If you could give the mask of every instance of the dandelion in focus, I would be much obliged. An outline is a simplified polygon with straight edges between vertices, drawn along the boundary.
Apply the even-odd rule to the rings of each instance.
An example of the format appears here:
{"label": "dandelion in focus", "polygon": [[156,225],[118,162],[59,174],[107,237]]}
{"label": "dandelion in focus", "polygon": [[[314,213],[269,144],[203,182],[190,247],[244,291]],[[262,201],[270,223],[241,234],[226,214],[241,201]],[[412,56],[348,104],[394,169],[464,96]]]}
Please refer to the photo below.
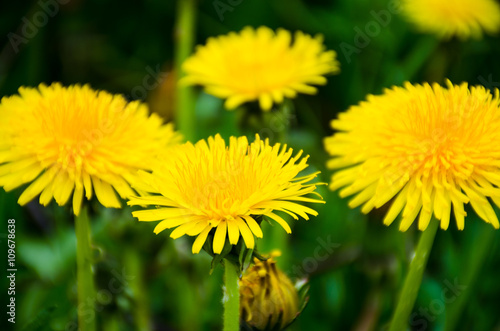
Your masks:
{"label": "dandelion in focus", "polygon": [[299,177],[299,173],[307,168],[307,157],[302,157],[302,150],[293,157],[293,151],[285,145],[278,144],[271,146],[268,140],[262,141],[258,135],[250,145],[246,137],[231,137],[228,146],[220,136],[215,136],[195,144],[189,143],[174,147],[153,168],[152,173],[142,171],[133,186],[139,190],[145,192],[144,196],[130,198],[129,205],[154,206],[159,208],[134,211],[133,215],[141,221],[161,221],[154,230],[156,234],[166,229],[175,228],[170,236],[175,239],[185,235],[196,236],[192,249],[192,253],[198,253],[203,247],[209,237],[210,253],[220,254],[225,246],[227,237],[230,245],[237,245],[241,235],[247,248],[254,248],[254,236],[259,238],[264,237],[259,222],[264,216],[278,223],[287,233],[291,233],[291,228],[283,218],[275,212],[283,212],[298,220],[297,214],[307,220],[310,215],[317,215],[316,211],[301,204],[305,202],[325,203],[315,191],[317,184],[311,183],[318,173],[314,173]]}

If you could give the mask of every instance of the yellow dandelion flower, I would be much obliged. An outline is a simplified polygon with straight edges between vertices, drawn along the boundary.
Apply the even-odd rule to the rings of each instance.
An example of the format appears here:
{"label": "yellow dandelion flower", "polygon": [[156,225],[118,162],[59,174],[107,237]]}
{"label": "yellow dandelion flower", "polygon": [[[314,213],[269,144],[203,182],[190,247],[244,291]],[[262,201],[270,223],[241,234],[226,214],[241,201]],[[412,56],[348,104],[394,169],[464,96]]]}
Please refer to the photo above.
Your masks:
{"label": "yellow dandelion flower", "polygon": [[444,0],[403,0],[401,8],[405,16],[423,32],[432,33],[437,35],[442,38],[448,38],[456,36],[462,39],[466,39],[472,37],[476,38],[481,37],[483,31],[490,33],[498,32],[500,28],[500,7],[496,1],[492,0],[456,0],[452,1]]}
{"label": "yellow dandelion flower", "polygon": [[277,266],[274,257],[280,254],[275,254],[264,262],[254,258],[255,265],[249,268],[245,273],[239,282],[240,286],[239,290],[241,303],[240,307],[241,317],[248,325],[258,330],[282,330],[296,318],[299,312],[299,299],[297,290],[291,281]]}
{"label": "yellow dandelion flower", "polygon": [[331,189],[335,190],[344,187],[340,192],[341,197],[357,194],[348,204],[353,208],[363,204],[362,212],[367,213],[375,207],[379,208],[395,197],[383,223],[389,226],[402,211],[401,231],[407,230],[419,214],[418,226],[421,231],[426,229],[433,213],[443,229],[448,229],[452,208],[459,229],[464,229],[464,204],[469,203],[481,218],[499,229],[499,222],[490,202],[500,207],[500,101],[498,89],[494,95],[483,87],[468,87],[467,83],[455,85],[448,81],[446,88],[436,84],[413,85],[407,82],[403,87],[395,87],[378,96],[369,95],[367,100],[339,115],[338,119],[332,121],[332,127],[340,132],[325,139],[326,150],[335,157],[327,163],[329,168],[338,169],[332,178]]}
{"label": "yellow dandelion flower", "polygon": [[249,144],[246,137],[231,137],[228,147],[220,135],[195,143],[188,143],[175,147],[154,167],[152,173],[142,172],[138,176],[142,179],[134,184],[135,188],[151,194],[130,199],[129,205],[152,205],[160,208],[136,211],[132,214],[141,221],[155,221],[162,220],[155,228],[155,234],[170,228],[177,228],[169,235],[175,239],[184,235],[197,236],[192,247],[193,253],[199,253],[210,233],[213,238],[213,253],[220,254],[225,244],[227,235],[231,245],[236,245],[241,235],[248,248],[254,248],[254,235],[259,238],[264,236],[255,216],[265,216],[281,225],[287,233],[291,233],[290,225],[275,211],[284,212],[297,219],[298,215],[308,220],[308,214],[317,215],[316,211],[299,203],[304,202],[324,202],[306,195],[315,194],[315,184],[309,183],[318,173],[297,177],[298,173],[307,168],[307,157],[301,158],[302,151],[292,157],[293,150],[279,144],[271,146],[268,140],[262,141],[257,134],[255,142]]}
{"label": "yellow dandelion flower", "polygon": [[215,38],[208,39],[207,44],[197,48],[196,53],[186,60],[182,66],[187,76],[183,79],[183,83],[204,85],[208,93],[220,98],[227,99],[224,106],[228,109],[233,109],[246,102],[258,100],[263,110],[271,110],[273,103],[281,103],[285,97],[292,98],[299,92],[313,95],[318,90],[311,84],[324,85],[327,81],[324,75],[339,72],[339,65],[334,51],[325,51],[321,36],[312,37],[301,32],[296,32],[293,44],[291,32],[281,29],[275,32],[266,27],[261,27],[255,30],[251,27],[247,27],[238,34],[233,33]]}
{"label": "yellow dandelion flower", "polygon": [[92,90],[88,85],[63,87],[58,82],[48,86],[42,84],[35,88],[21,87],[18,95],[2,98],[0,105],[0,185],[7,191],[31,182],[21,195],[18,201],[22,206],[40,194],[40,204],[47,205],[54,198],[59,205],[64,205],[72,197],[73,208],[75,215],[79,214],[84,193],[87,199],[91,198],[93,190],[101,204],[107,207],[121,207],[114,190],[123,198],[134,193],[130,187],[129,182],[139,169],[149,169],[148,160],[166,146],[179,140],[171,125],[162,126],[162,119],[156,115],[149,115],[147,106],[137,101],[128,103],[123,96]]}

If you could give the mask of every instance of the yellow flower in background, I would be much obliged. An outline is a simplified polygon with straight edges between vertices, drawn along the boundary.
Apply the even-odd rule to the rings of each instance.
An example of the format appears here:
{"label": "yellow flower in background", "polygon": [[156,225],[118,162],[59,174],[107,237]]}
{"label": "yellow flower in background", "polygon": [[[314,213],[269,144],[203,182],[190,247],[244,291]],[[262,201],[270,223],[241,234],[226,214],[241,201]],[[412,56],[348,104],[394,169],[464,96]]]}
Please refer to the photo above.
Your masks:
{"label": "yellow flower in background", "polygon": [[357,195],[348,203],[352,209],[363,204],[362,212],[367,213],[375,207],[379,208],[390,200],[395,198],[384,220],[384,224],[390,225],[402,211],[400,230],[406,231],[418,216],[418,226],[420,230],[426,229],[433,214],[439,220],[442,229],[448,229],[452,208],[459,229],[464,229],[464,204],[469,203],[481,218],[499,229],[499,222],[490,202],[500,207],[500,102],[499,91],[495,89],[495,95],[481,86],[469,88],[467,84],[455,85],[448,81],[447,88],[434,84],[412,85],[406,82],[404,87],[395,87],[378,96],[369,95],[367,100],[339,115],[338,119],[332,121],[332,127],[339,131],[325,140],[326,149],[334,158],[328,162],[328,167],[337,171],[332,178],[331,189],[344,188],[339,192],[342,197]]}
{"label": "yellow flower in background", "polygon": [[483,31],[490,33],[498,32],[500,28],[500,5],[494,0],[456,0],[452,1],[446,0],[403,0],[401,4],[403,13],[417,28],[423,32],[436,34],[441,38],[448,38],[455,36],[464,39],[471,37],[477,38],[482,36]]}
{"label": "yellow flower in background", "polygon": [[339,64],[336,60],[336,53],[332,51],[325,51],[321,36],[313,37],[298,31],[292,41],[292,34],[288,31],[279,29],[276,33],[267,27],[261,27],[256,30],[248,26],[239,33],[231,33],[227,35],[208,39],[206,45],[198,47],[195,54],[186,60],[182,66],[187,75],[182,81],[183,83],[204,85],[208,93],[220,98],[227,99],[224,106],[228,109],[233,109],[248,101],[259,101],[261,109],[268,111],[272,108],[273,103],[281,103],[285,98],[294,98],[297,93],[315,94],[317,89],[311,85],[324,85],[327,81],[324,75],[339,72]]}
{"label": "yellow flower in background", "polygon": [[139,174],[140,179],[132,185],[139,190],[150,194],[140,197],[130,198],[129,205],[158,206],[158,208],[136,211],[132,214],[141,221],[161,221],[155,228],[155,234],[170,228],[177,228],[169,235],[175,239],[184,235],[197,236],[192,248],[193,253],[199,253],[210,233],[213,238],[213,253],[220,254],[225,244],[227,235],[231,245],[236,245],[241,235],[248,248],[254,248],[254,236],[263,237],[260,225],[255,221],[254,216],[266,216],[281,225],[287,233],[291,233],[290,226],[275,211],[287,213],[296,219],[298,215],[308,220],[308,214],[317,215],[316,211],[300,204],[304,202],[324,202],[305,195],[315,194],[316,185],[309,182],[316,177],[318,173],[297,177],[300,172],[307,168],[307,157],[301,158],[302,151],[293,157],[293,150],[279,144],[271,146],[268,140],[262,141],[257,134],[255,141],[250,145],[246,137],[231,137],[228,146],[220,136],[216,135],[195,144],[189,143],[174,147],[153,169],[152,173],[143,172]]}
{"label": "yellow flower in background", "polygon": [[274,257],[279,255],[279,253],[274,255],[265,261],[261,261],[254,259],[255,265],[249,268],[240,280],[240,299],[241,303],[240,307],[241,317],[246,323],[255,329],[260,330],[282,330],[296,318],[299,312],[299,299],[297,290],[291,281],[277,266]]}
{"label": "yellow flower in background", "polygon": [[22,206],[40,194],[40,204],[47,205],[54,198],[59,205],[65,205],[72,195],[73,208],[75,215],[79,215],[84,193],[87,199],[91,198],[93,190],[101,204],[107,207],[120,207],[120,202],[114,191],[124,198],[135,193],[130,187],[129,182],[139,169],[149,169],[149,159],[168,145],[180,140],[171,125],[162,125],[162,119],[156,115],[149,115],[147,106],[137,101],[128,103],[123,96],[92,90],[88,85],[63,87],[58,82],[48,86],[42,84],[37,88],[20,87],[18,95],[2,98],[0,105],[0,185],[7,191],[31,182],[21,195],[18,201]]}

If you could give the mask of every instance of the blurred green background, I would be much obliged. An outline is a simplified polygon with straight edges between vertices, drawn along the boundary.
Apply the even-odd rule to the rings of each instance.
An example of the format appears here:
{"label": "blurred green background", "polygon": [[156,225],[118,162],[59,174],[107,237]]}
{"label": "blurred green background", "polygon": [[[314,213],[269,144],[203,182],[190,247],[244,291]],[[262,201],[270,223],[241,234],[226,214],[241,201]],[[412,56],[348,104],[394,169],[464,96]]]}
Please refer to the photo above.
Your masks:
{"label": "blurred green background", "polygon": [[[465,81],[492,89],[500,87],[500,45],[498,36],[463,42],[452,40],[440,43],[432,36],[417,34],[393,8],[388,0],[345,0],[333,1],[269,0],[209,1],[200,1],[196,21],[196,43],[203,44],[208,37],[239,30],[246,26],[266,26],[323,35],[327,49],[336,50],[342,73],[330,77],[327,85],[319,88],[318,96],[298,96],[290,105],[292,115],[273,119],[279,125],[262,126],[261,133],[272,140],[283,139],[296,150],[302,149],[309,155],[311,168],[322,171],[320,181],[329,182],[330,173],[325,167],[326,157],[321,140],[332,133],[328,123],[340,112],[364,99],[367,94],[380,94],[383,89],[407,80],[413,82],[436,81],[443,84],[445,76],[455,83]],[[124,2],[113,0],[3,1],[0,7],[0,96],[11,95],[22,85],[31,86],[58,81],[66,85],[90,83],[92,87],[126,95],[130,99],[142,99],[167,120],[175,119],[174,25],[176,18],[176,1],[153,0]],[[389,320],[418,235],[415,225],[406,233],[399,233],[396,226],[386,227],[381,224],[384,208],[367,215],[347,207],[347,202],[324,186],[318,189],[328,204],[314,207],[320,215],[308,221],[293,221],[293,235],[279,234],[285,249],[279,265],[292,279],[308,277],[311,285],[309,304],[290,330],[383,330]],[[154,224],[139,223],[131,217],[130,209],[107,210],[92,201],[91,210],[97,291],[96,310],[84,306],[90,318],[96,318],[100,330],[148,330],[147,325],[153,330],[220,330],[222,321],[222,268],[218,267],[210,276],[210,257],[205,252],[192,256],[190,249],[191,239],[170,240],[168,231],[153,235]],[[2,271],[6,269],[7,247],[7,219],[16,218],[17,310],[15,329],[6,320],[2,311],[1,330],[77,330],[76,270],[74,225],[68,207],[59,207],[53,203],[44,209],[35,200],[23,209],[16,204],[21,188],[8,193],[0,191],[0,229]],[[409,325],[412,330],[445,330],[445,320],[454,321],[456,330],[500,330],[500,234],[469,211],[465,231],[457,231],[453,222],[448,231],[439,231],[419,295]],[[197,139],[220,133],[224,136],[250,134],[248,128],[241,127],[242,113],[224,111],[221,101],[196,89]],[[268,252],[274,247],[276,236],[260,244],[261,252]],[[2,294],[8,288],[3,276]]]}

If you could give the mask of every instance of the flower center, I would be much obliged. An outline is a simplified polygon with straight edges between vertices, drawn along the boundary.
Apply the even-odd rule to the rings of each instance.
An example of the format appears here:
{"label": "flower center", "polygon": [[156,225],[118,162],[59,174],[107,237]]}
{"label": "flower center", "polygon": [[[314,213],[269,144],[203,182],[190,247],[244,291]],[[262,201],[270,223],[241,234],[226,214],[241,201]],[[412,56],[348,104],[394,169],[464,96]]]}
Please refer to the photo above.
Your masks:
{"label": "flower center", "polygon": [[75,170],[79,173],[81,169],[84,161],[91,152],[93,148],[92,144],[88,140],[83,140],[78,142],[67,142],[60,145],[59,152],[59,156],[57,160],[57,164],[58,162],[64,170]]}

